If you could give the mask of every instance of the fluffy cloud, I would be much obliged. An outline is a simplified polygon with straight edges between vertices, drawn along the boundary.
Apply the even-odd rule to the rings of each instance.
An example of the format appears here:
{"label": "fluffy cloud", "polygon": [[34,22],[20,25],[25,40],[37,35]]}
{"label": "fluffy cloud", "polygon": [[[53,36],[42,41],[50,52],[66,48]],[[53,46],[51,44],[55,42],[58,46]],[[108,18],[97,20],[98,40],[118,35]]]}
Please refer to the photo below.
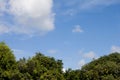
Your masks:
{"label": "fluffy cloud", "polygon": [[[36,34],[43,34],[48,32],[54,30],[55,26],[54,28],[54,13],[52,12],[53,0],[12,0],[6,1],[8,0],[2,0],[0,4],[0,14],[2,14],[4,14],[3,16],[1,15],[2,17],[7,18],[9,18],[9,20],[4,20],[0,19],[0,21],[8,22],[7,23],[7,25],[11,25],[8,27],[11,29],[10,32],[22,34],[29,34],[27,35]],[[7,13],[8,15],[5,14],[3,13]]]}
{"label": "fluffy cloud", "polygon": [[76,25],[72,31],[73,32],[79,33],[83,32],[83,31],[80,26],[81,25]]}
{"label": "fluffy cloud", "polygon": [[120,52],[120,47],[118,46],[112,46],[111,49],[112,52]]}

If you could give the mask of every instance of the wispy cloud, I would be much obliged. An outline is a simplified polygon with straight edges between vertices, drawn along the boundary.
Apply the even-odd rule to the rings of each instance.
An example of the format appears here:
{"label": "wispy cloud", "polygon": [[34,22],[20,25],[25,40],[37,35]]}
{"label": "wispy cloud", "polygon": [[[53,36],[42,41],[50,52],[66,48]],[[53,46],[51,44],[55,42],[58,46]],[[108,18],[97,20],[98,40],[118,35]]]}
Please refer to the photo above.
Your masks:
{"label": "wispy cloud", "polygon": [[73,16],[78,12],[74,9],[69,9],[64,12],[63,11],[63,15]]}
{"label": "wispy cloud", "polygon": [[[64,3],[67,7],[66,11],[63,12],[64,15],[70,15],[70,16],[78,14],[78,13],[83,11],[87,11],[91,10],[104,8],[115,4],[120,4],[120,0],[76,0],[72,1],[64,1]],[[61,5],[63,4],[62,2]]]}
{"label": "wispy cloud", "polygon": [[[0,12],[1,16],[0,17],[2,17],[5,19],[0,19],[1,22],[3,22],[3,23],[0,23],[1,24],[3,25],[10,25],[5,27],[8,27],[9,30],[10,28],[9,32],[20,34],[24,34],[31,35],[36,34],[34,35],[44,34],[50,31],[54,30],[55,26],[54,25],[54,14],[52,10],[53,4],[53,0],[26,0],[28,1],[24,0],[1,0],[0,3]],[[3,28],[3,29],[1,29],[1,32],[5,33],[4,30],[4,27],[6,26],[2,27],[4,26],[0,27]],[[9,16],[9,20],[5,20],[6,17],[7,19]],[[8,15],[4,14],[7,13]]]}
{"label": "wispy cloud", "polygon": [[81,25],[75,25],[74,29],[71,31],[75,33],[79,33],[83,32],[83,31],[80,26]]}
{"label": "wispy cloud", "polygon": [[120,47],[118,46],[112,46],[111,49],[112,52],[120,52]]}
{"label": "wispy cloud", "polygon": [[97,59],[98,57],[96,53],[94,51],[84,52],[84,49],[82,49],[78,51],[78,53],[80,56],[81,60],[79,61],[78,62],[78,68],[80,68],[87,63],[89,63],[87,62],[93,59]]}
{"label": "wispy cloud", "polygon": [[80,4],[80,8],[83,9],[87,9],[96,7],[101,6],[101,7],[106,6],[110,6],[111,5],[120,3],[120,0],[85,0]]}
{"label": "wispy cloud", "polygon": [[87,63],[85,61],[84,59],[81,59],[78,63],[79,68],[80,68]]}
{"label": "wispy cloud", "polygon": [[8,27],[2,24],[0,24],[0,34],[8,33],[10,30]]}
{"label": "wispy cloud", "polygon": [[53,49],[46,51],[51,54],[56,54],[57,52],[57,50]]}
{"label": "wispy cloud", "polygon": [[84,56],[82,57],[91,59],[96,58],[96,56],[95,52],[91,51],[82,55]]}

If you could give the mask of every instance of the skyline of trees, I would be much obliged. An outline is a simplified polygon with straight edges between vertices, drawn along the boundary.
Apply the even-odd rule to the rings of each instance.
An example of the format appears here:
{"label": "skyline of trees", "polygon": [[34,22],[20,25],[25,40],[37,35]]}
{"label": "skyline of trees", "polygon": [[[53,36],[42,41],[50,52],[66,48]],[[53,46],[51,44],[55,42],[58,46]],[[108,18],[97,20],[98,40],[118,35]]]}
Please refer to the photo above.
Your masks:
{"label": "skyline of trees", "polygon": [[76,70],[68,69],[64,72],[63,69],[63,64],[62,60],[58,60],[53,57],[46,56],[43,54],[39,52],[36,53],[36,55],[27,59],[25,58],[24,57],[18,60],[16,60],[12,50],[3,42],[0,42],[0,80],[120,80],[120,53],[112,53],[108,55],[103,56],[97,59],[95,59],[89,63],[85,64],[81,69]]}

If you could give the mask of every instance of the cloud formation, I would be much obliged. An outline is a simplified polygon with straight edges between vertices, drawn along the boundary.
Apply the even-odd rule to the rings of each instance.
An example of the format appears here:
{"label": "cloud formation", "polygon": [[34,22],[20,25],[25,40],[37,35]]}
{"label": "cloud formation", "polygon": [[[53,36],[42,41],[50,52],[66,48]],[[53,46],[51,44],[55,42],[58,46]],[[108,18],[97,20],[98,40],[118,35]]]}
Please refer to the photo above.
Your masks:
{"label": "cloud formation", "polygon": [[85,60],[83,59],[79,61],[78,64],[79,68],[80,68],[84,65],[86,64]]}
{"label": "cloud formation", "polygon": [[72,31],[73,32],[79,33],[83,32],[83,31],[80,26],[81,25],[76,25]]}
{"label": "cloud formation", "polygon": [[[64,1],[65,6],[67,7],[66,11],[63,11],[63,14],[66,15],[70,15],[71,16],[76,15],[80,12],[92,10],[95,11],[94,9],[99,9],[103,8],[116,4],[120,4],[120,0],[77,0],[71,1],[73,0],[69,1],[65,0],[67,1]],[[63,2],[62,4],[61,2],[61,8],[62,6]],[[61,9],[63,9],[62,7]]]}
{"label": "cloud formation", "polygon": [[120,54],[120,47],[118,46],[112,46],[111,49],[112,52],[119,52]]}
{"label": "cloud formation", "polygon": [[120,3],[120,0],[84,0],[80,5],[81,10],[82,9],[85,9],[92,8],[100,6],[110,6],[111,5]]}
{"label": "cloud formation", "polygon": [[[10,1],[6,0],[1,0],[0,3],[0,12],[1,16],[0,17],[8,19],[9,20],[1,19],[0,20],[3,23],[0,23],[0,25],[9,25],[10,26],[6,26],[9,30],[9,32],[21,34],[25,34],[29,35],[36,34],[43,34],[48,32],[54,30],[55,26],[54,28],[54,13],[52,11],[53,4],[53,0],[8,0]],[[1,26],[2,29],[3,26]],[[3,31],[2,31],[3,33],[5,32]]]}
{"label": "cloud formation", "polygon": [[96,54],[92,51],[89,52],[84,54],[83,57],[86,58],[90,58],[91,59],[96,58]]}

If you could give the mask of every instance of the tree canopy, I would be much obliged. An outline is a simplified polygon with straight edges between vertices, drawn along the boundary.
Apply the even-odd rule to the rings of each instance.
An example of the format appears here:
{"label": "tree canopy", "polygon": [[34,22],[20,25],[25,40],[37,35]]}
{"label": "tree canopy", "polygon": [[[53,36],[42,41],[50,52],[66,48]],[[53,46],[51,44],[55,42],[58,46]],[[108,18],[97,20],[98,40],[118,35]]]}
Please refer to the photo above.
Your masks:
{"label": "tree canopy", "polygon": [[94,79],[103,80],[120,80],[120,54],[116,52],[117,53],[113,53],[107,56],[100,57],[100,58],[89,63],[82,67],[84,68],[80,69],[85,73],[83,75],[87,76],[85,77],[86,79],[89,78],[91,80],[96,80]]}
{"label": "tree canopy", "polygon": [[99,59],[94,60],[89,63],[84,65],[81,70],[67,70],[65,74],[65,78],[68,80],[120,80],[120,53],[119,53],[115,52],[117,53],[112,53],[109,55],[100,57]]}
{"label": "tree canopy", "polygon": [[0,42],[0,80],[120,80],[120,53],[111,53],[111,54],[106,56],[106,55],[94,60],[89,63],[84,65],[81,69],[75,70],[69,69],[64,72],[62,71],[63,69],[63,65],[62,60],[57,60],[53,57],[46,56],[43,54],[39,52],[36,53],[36,55],[28,59],[24,58],[19,59],[18,61],[16,60],[12,50],[3,42]]}

